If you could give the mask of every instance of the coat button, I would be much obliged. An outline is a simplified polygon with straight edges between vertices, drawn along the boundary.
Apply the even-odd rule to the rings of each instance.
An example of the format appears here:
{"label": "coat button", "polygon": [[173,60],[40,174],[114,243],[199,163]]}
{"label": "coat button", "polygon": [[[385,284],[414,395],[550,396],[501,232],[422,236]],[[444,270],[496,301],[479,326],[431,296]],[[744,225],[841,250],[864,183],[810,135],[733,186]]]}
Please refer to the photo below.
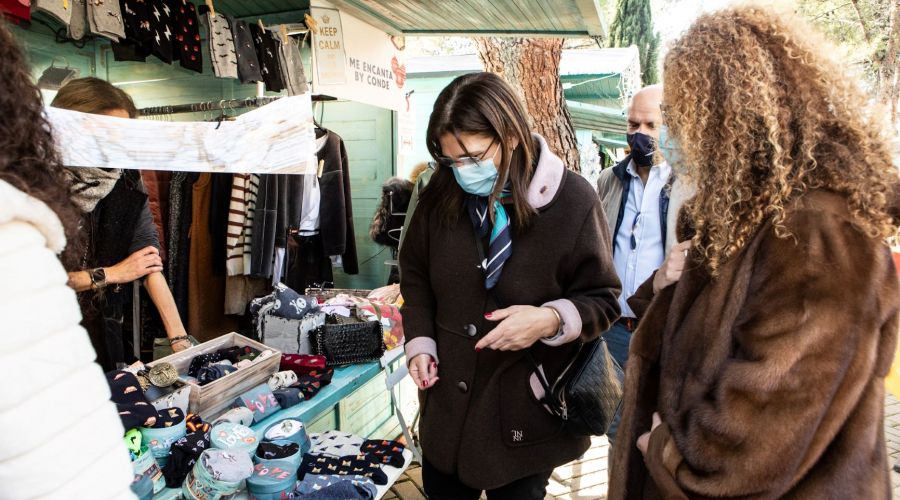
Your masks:
{"label": "coat button", "polygon": [[466,393],[468,388],[466,383],[461,381],[458,385],[459,390],[463,393]]}
{"label": "coat button", "polygon": [[470,324],[464,327],[464,331],[471,337],[473,337],[477,335],[477,330],[475,326],[472,324]]}

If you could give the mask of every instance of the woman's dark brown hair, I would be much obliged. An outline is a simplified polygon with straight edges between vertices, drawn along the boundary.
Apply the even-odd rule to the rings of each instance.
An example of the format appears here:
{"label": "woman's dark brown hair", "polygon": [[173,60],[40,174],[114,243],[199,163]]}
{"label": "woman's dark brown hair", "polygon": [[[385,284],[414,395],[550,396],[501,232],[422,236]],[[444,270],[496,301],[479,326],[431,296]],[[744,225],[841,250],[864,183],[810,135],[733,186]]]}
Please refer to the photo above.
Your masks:
{"label": "woman's dark brown hair", "polygon": [[[513,89],[505,80],[493,73],[475,73],[456,78],[440,94],[435,102],[426,133],[426,140],[429,153],[435,160],[444,155],[441,150],[440,139],[448,134],[455,137],[464,151],[469,154],[461,140],[461,134],[473,134],[494,138],[500,145],[504,164],[498,165],[499,179],[508,179],[511,189],[515,216],[513,220],[519,230],[527,226],[535,210],[527,203],[527,190],[534,173],[534,161],[538,154],[523,104]],[[442,223],[449,227],[458,221],[465,209],[466,194],[458,184],[450,167],[440,164],[428,185],[421,193],[419,205],[428,211],[437,210],[442,214]],[[491,196],[489,207],[499,197],[504,187],[502,183],[498,182]],[[511,142],[518,139],[518,145],[513,152]]]}
{"label": "woman's dark brown hair", "polygon": [[42,95],[32,81],[25,61],[4,21],[0,19],[0,93],[0,178],[16,188],[43,202],[56,213],[63,225],[67,241],[66,249],[60,257],[67,270],[76,266],[82,247],[78,229],[81,214],[71,201],[60,158],[55,148],[49,125],[43,114]]}
{"label": "woman's dark brown hair", "polygon": [[53,107],[93,114],[103,114],[116,110],[125,110],[131,118],[138,118],[138,111],[131,97],[125,92],[106,81],[96,78],[88,77],[71,81],[61,88],[51,103]]}

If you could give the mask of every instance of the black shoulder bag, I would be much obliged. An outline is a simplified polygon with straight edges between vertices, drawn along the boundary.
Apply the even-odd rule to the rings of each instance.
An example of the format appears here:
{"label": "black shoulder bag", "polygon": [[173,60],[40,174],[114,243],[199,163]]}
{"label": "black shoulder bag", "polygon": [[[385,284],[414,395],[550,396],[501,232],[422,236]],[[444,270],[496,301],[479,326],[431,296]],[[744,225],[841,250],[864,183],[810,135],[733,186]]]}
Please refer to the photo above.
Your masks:
{"label": "black shoulder bag", "polygon": [[[623,396],[624,372],[610,355],[605,340],[598,338],[587,343],[581,343],[575,354],[561,374],[551,386],[542,374],[530,351],[526,348],[525,355],[546,393],[543,403],[547,405],[555,415],[562,419],[569,432],[575,436],[600,436],[605,434],[617,411]],[[485,261],[485,254],[482,239],[476,236],[477,247],[482,265]],[[496,287],[490,290],[499,308],[506,308]]]}

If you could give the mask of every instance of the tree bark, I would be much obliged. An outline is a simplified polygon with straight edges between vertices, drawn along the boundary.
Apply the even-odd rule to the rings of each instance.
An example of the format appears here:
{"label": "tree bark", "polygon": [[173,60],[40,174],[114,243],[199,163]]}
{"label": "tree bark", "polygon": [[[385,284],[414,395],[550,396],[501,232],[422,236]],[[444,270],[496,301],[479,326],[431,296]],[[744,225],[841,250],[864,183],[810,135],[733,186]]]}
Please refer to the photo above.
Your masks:
{"label": "tree bark", "polygon": [[560,157],[568,168],[580,173],[580,156],[574,129],[564,96],[559,70],[563,40],[548,38],[532,39],[510,38],[473,38],[485,71],[495,73],[507,80],[521,97],[531,118],[533,129],[546,139],[551,150]]}
{"label": "tree bark", "polygon": [[866,25],[860,10],[858,4],[857,0],[851,0],[851,2],[857,15],[857,18],[860,25],[865,39],[867,43],[871,43],[870,36]]}
{"label": "tree bark", "polygon": [[886,40],[885,55],[879,71],[880,87],[879,92],[881,100],[888,108],[891,124],[896,124],[898,120],[898,97],[900,93],[900,80],[897,75],[898,40],[900,36],[900,0],[890,0],[889,18],[890,22]]}

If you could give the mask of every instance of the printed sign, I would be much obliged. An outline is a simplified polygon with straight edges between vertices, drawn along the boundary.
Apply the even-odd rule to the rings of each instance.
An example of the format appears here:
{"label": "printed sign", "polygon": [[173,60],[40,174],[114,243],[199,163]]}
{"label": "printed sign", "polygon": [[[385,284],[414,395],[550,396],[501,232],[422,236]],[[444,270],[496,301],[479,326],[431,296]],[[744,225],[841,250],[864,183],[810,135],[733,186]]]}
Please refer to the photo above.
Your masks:
{"label": "printed sign", "polygon": [[310,8],[311,15],[316,22],[316,29],[313,33],[313,43],[318,81],[325,85],[342,85],[346,83],[347,79],[345,46],[340,13],[337,9],[325,8]]}
{"label": "printed sign", "polygon": [[[334,84],[320,77],[321,68],[313,73],[313,92],[398,111],[406,110],[406,69],[403,53],[392,41],[389,35],[375,27],[344,12],[340,14],[343,31],[343,50],[346,55],[346,84]],[[311,12],[325,11],[329,12],[333,5],[324,0],[311,0]],[[314,54],[316,67],[326,63],[321,59],[317,48]],[[325,25],[320,17],[315,17],[316,25],[320,32]]]}
{"label": "printed sign", "polygon": [[405,110],[401,110],[398,114],[398,154],[405,156],[410,156],[415,155],[416,130],[415,111],[415,98],[412,96],[406,98],[407,102],[407,106]]}

